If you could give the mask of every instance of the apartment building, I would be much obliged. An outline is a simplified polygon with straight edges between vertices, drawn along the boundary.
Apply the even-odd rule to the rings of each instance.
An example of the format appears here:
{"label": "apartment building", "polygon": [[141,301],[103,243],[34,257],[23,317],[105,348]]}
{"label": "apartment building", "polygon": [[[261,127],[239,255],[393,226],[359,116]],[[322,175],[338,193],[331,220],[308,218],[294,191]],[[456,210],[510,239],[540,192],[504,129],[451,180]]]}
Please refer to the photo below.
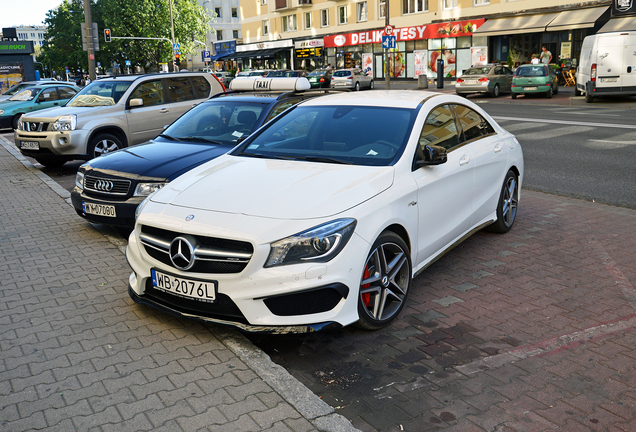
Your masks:
{"label": "apartment building", "polygon": [[[539,54],[544,44],[553,55],[553,62],[562,61],[575,64],[584,36],[598,32],[604,26],[614,24],[615,3],[633,3],[633,0],[462,0],[252,0],[241,3],[241,17],[243,44],[236,47],[236,52],[225,57],[238,63],[239,68],[285,68],[310,70],[330,64],[333,68],[360,67],[376,78],[384,78],[384,51],[382,43],[387,12],[397,43],[389,55],[389,73],[394,78],[413,79],[422,73],[437,76],[437,59],[444,59],[444,77],[454,78],[471,65],[497,61],[505,63],[510,55],[515,63],[529,62],[533,54]],[[636,14],[635,8],[629,13]]]}

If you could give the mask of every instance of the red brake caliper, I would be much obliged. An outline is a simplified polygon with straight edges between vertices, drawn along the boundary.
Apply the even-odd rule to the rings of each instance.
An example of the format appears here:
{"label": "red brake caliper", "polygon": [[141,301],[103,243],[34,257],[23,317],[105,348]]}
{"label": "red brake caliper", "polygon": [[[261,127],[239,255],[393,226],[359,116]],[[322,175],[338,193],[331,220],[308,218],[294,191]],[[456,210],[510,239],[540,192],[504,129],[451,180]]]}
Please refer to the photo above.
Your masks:
{"label": "red brake caliper", "polygon": [[[370,293],[363,293],[361,296],[363,304],[368,307],[370,303]],[[369,269],[368,264],[365,268],[363,275],[363,280],[369,277]],[[361,286],[362,289],[367,288],[371,285],[370,284],[366,284]]]}

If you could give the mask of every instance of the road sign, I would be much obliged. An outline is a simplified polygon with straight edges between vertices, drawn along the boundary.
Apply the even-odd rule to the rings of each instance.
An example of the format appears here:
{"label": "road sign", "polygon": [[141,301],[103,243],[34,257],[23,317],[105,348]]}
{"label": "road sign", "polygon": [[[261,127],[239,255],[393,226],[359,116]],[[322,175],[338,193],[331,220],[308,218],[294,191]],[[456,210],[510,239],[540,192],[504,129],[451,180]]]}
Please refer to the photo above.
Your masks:
{"label": "road sign", "polygon": [[210,61],[211,59],[211,52],[207,50],[205,51],[204,52],[204,61]]}
{"label": "road sign", "polygon": [[125,63],[126,66],[130,66],[131,65],[131,61],[130,60],[126,60]]}
{"label": "road sign", "polygon": [[174,45],[173,43],[173,50],[176,51],[180,51],[180,45],[179,43],[175,43]]}
{"label": "road sign", "polygon": [[97,67],[101,67],[101,62],[97,62],[96,65]]}
{"label": "road sign", "polygon": [[393,34],[394,27],[391,25],[387,25],[384,30],[385,35],[390,36]]}
{"label": "road sign", "polygon": [[389,49],[396,48],[397,45],[396,40],[396,36],[382,36],[382,47],[385,49]]}

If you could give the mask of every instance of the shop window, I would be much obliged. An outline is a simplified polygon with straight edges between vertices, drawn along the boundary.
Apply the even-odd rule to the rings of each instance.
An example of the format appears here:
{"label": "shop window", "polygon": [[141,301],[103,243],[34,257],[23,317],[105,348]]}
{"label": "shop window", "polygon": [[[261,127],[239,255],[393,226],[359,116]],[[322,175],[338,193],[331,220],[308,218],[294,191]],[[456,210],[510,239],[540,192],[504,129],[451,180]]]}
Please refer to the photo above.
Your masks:
{"label": "shop window", "polygon": [[239,37],[239,31],[237,30],[233,30],[233,37],[234,39],[238,39]]}
{"label": "shop window", "polygon": [[456,9],[458,6],[458,0],[444,0],[444,8],[445,10]]}
{"label": "shop window", "polygon": [[215,13],[217,17],[221,18],[222,16],[221,12],[221,8],[219,7],[215,7]]}
{"label": "shop window", "polygon": [[232,9],[232,18],[238,18],[238,8],[234,7]]}
{"label": "shop window", "polygon": [[304,23],[305,29],[311,29],[312,27],[312,13],[310,12],[306,12],[304,15]]}
{"label": "shop window", "polygon": [[357,22],[363,22],[367,21],[367,3],[368,2],[364,1],[363,2],[359,2],[356,6],[357,10]]}
{"label": "shop window", "polygon": [[264,20],[263,19],[262,24],[263,35],[268,35],[269,33],[269,20]]}
{"label": "shop window", "polygon": [[474,6],[488,5],[490,4],[490,0],[473,0],[474,4]]}
{"label": "shop window", "polygon": [[294,15],[290,15],[282,17],[282,31],[285,32],[296,31],[297,29],[297,21],[295,13]]}
{"label": "shop window", "polygon": [[345,4],[345,6],[339,6],[338,9],[338,24],[343,25],[343,24],[347,24],[348,20],[348,8]]}
{"label": "shop window", "polygon": [[386,16],[386,4],[387,0],[379,0],[379,9],[378,7],[379,13],[379,18],[385,18]]}
{"label": "shop window", "polygon": [[329,13],[328,9],[322,9],[321,12],[321,27],[325,27],[329,26]]}
{"label": "shop window", "polygon": [[402,14],[408,14],[422,12],[428,10],[428,0],[403,0],[402,5]]}

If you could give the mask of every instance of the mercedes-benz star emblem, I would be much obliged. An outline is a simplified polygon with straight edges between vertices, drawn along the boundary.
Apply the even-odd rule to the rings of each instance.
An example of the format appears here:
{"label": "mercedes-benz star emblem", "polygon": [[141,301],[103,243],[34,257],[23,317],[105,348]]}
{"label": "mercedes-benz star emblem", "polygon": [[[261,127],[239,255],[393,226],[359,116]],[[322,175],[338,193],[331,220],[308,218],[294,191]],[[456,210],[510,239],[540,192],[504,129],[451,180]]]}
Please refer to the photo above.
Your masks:
{"label": "mercedes-benz star emblem", "polygon": [[104,180],[97,180],[95,183],[94,188],[99,191],[102,191],[109,192],[113,189],[114,185],[112,181]]}
{"label": "mercedes-benz star emblem", "polygon": [[190,241],[183,237],[176,237],[171,243],[169,251],[171,263],[177,268],[183,270],[189,270],[194,264],[194,249]]}

